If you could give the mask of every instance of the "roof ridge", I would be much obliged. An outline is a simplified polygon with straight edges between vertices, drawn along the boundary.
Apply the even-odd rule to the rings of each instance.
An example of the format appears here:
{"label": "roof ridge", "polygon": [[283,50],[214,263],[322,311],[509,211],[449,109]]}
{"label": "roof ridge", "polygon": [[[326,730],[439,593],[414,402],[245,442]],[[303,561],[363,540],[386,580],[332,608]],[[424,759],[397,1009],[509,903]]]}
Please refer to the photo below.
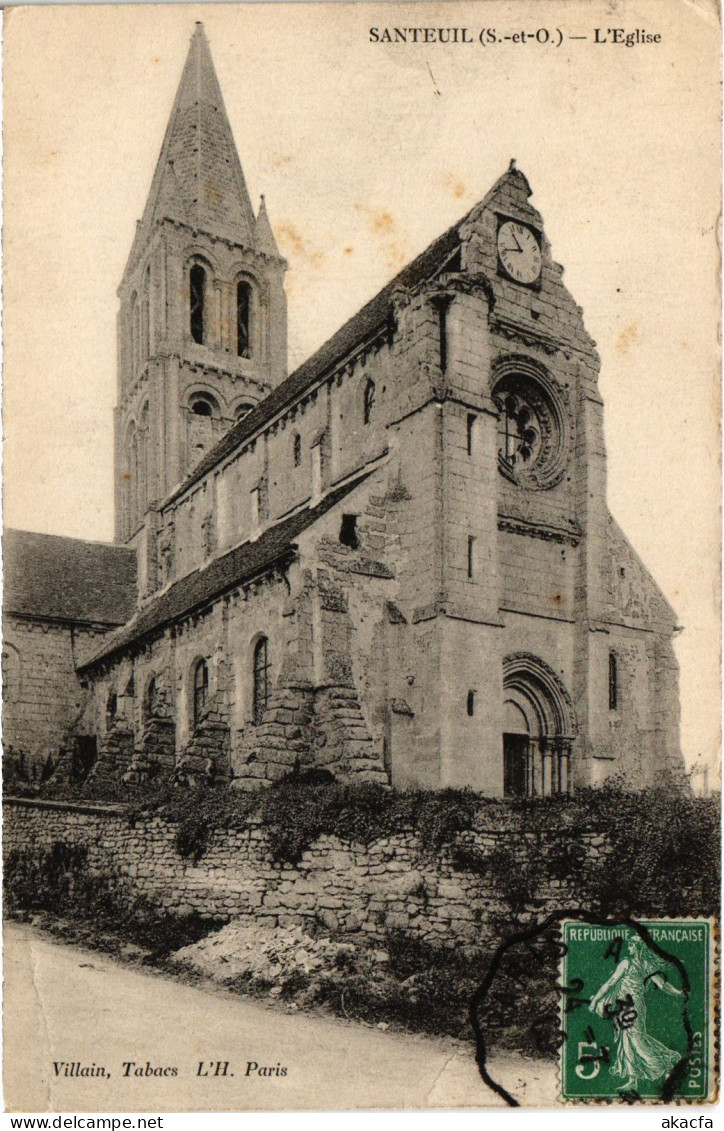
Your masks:
{"label": "roof ridge", "polygon": [[134,549],[118,542],[84,538],[50,532],[29,530],[15,527],[5,526],[2,530],[2,537],[27,536],[38,538],[54,539],[95,547],[102,547],[134,554]]}
{"label": "roof ridge", "polygon": [[180,578],[137,609],[132,618],[114,633],[107,636],[98,651],[78,666],[79,671],[89,667],[124,647],[134,640],[188,615],[196,609],[216,599],[225,592],[264,571],[293,549],[294,539],[376,471],[379,465],[364,470],[326,495],[322,499],[278,520],[266,528],[257,539],[243,542]]}
{"label": "roof ridge", "polygon": [[479,205],[476,204],[413,259],[354,314],[328,339],[291,373],[240,421],[226,432],[179,485],[171,491],[164,501],[164,506],[181,495],[269,420],[308,389],[385,320],[395,290],[417,284],[432,273],[440,260],[447,258],[458,242],[459,230]]}

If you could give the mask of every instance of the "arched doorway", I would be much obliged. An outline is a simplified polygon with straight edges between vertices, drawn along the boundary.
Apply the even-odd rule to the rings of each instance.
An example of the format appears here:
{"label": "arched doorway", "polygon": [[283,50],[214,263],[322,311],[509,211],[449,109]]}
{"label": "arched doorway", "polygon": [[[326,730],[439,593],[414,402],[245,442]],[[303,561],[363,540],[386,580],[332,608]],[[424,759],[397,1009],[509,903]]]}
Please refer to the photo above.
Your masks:
{"label": "arched doorway", "polygon": [[503,758],[504,762],[504,794],[508,796],[530,796],[569,792],[571,777],[570,762],[576,731],[575,714],[570,696],[554,671],[539,658],[527,653],[515,653],[504,660]]}

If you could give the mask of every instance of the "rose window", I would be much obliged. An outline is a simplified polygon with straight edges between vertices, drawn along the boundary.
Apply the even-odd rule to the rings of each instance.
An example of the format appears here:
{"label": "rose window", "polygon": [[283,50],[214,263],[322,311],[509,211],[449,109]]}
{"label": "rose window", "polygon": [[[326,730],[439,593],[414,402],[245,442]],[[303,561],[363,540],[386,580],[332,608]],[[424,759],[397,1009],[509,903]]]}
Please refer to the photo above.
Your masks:
{"label": "rose window", "polygon": [[517,465],[533,464],[539,452],[541,443],[541,432],[540,423],[532,407],[521,397],[514,394],[508,394],[500,407],[500,416],[498,449],[500,457],[514,469]]}
{"label": "rose window", "polygon": [[510,370],[498,380],[493,391],[493,400],[499,414],[497,431],[499,469],[504,476],[519,485],[533,489],[547,488],[560,480],[566,461],[568,429],[566,425],[566,414],[557,391],[549,379],[530,370],[519,372]]}

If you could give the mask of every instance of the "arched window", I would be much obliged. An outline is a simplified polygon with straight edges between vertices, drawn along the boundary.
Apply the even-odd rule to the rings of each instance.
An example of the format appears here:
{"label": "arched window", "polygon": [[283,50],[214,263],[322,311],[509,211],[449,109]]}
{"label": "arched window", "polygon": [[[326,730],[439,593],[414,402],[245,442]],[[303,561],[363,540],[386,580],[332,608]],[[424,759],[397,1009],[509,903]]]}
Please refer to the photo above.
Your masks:
{"label": "arched window", "polygon": [[293,463],[295,467],[300,466],[302,457],[302,445],[300,433],[295,432],[293,436],[293,441],[292,445],[293,451]]}
{"label": "arched window", "polygon": [[139,511],[138,520],[145,514],[148,505],[149,467],[149,409],[148,402],[145,402],[139,418],[139,426],[136,433],[137,443],[137,465],[136,476]]}
{"label": "arched window", "polygon": [[130,529],[129,533],[133,533],[138,526],[139,514],[138,471],[138,441],[136,429],[134,425],[131,433],[129,458],[130,462]]}
{"label": "arched window", "polygon": [[140,367],[140,311],[137,294],[133,292],[130,302],[131,316],[131,361],[133,378],[137,375]]}
{"label": "arched window", "polygon": [[235,416],[238,421],[239,420],[246,416],[254,407],[253,403],[243,402],[236,407]]}
{"label": "arched window", "polygon": [[213,409],[211,403],[206,398],[198,397],[193,400],[191,407],[191,412],[198,416],[211,417],[213,416]]}
{"label": "arched window", "polygon": [[255,646],[253,661],[253,717],[256,724],[261,722],[268,703],[270,691],[270,670],[268,641],[267,637],[261,637]]}
{"label": "arched window", "polygon": [[208,667],[206,661],[202,659],[197,662],[194,671],[193,718],[194,726],[198,725],[203,719],[208,697]]}
{"label": "arched window", "polygon": [[157,716],[159,705],[158,683],[154,675],[149,681],[146,692],[145,712],[148,719],[153,718]]}
{"label": "arched window", "polygon": [[241,281],[237,285],[236,293],[237,353],[239,357],[248,358],[252,357],[251,344],[251,300],[252,290],[250,285],[246,282]]}
{"label": "arched window", "polygon": [[315,504],[319,501],[322,495],[324,483],[324,443],[321,437],[319,441],[313,444],[311,452],[312,458],[312,499]]}
{"label": "arched window", "polygon": [[448,333],[447,318],[449,306],[449,299],[445,299],[437,303],[439,342],[440,368],[442,373],[446,373],[448,357]]}
{"label": "arched window", "polygon": [[609,710],[616,710],[618,707],[618,669],[617,656],[612,650],[609,654],[609,669],[608,673],[609,679]]}
{"label": "arched window", "polygon": [[137,472],[136,461],[136,451],[135,424],[132,419],[127,426],[125,434],[123,458],[123,471],[121,485],[122,523],[124,538],[129,537],[135,529],[135,484]]}
{"label": "arched window", "polygon": [[476,540],[474,536],[468,536],[467,541],[467,577],[470,579],[474,579],[475,573],[475,544]]}
{"label": "arched window", "polygon": [[194,341],[200,344],[204,342],[205,293],[206,273],[203,267],[197,263],[191,267],[190,274],[190,332]]}
{"label": "arched window", "polygon": [[472,456],[474,453],[474,444],[475,428],[477,417],[475,414],[467,414],[467,452],[468,456]]}
{"label": "arched window", "polygon": [[373,380],[369,379],[366,384],[364,392],[364,402],[363,406],[364,414],[364,423],[369,424],[371,419],[375,401],[375,384]]}
{"label": "arched window", "polygon": [[144,280],[142,299],[142,312],[141,316],[142,336],[142,351],[141,362],[146,361],[150,355],[150,264],[146,269]]}
{"label": "arched window", "polygon": [[117,710],[118,704],[116,690],[111,690],[108,697],[106,709],[106,715],[107,725],[111,725],[117,716]]}
{"label": "arched window", "polygon": [[196,395],[190,400],[189,433],[189,442],[190,456],[193,463],[211,447],[214,439],[214,420],[219,414],[218,407],[210,396]]}

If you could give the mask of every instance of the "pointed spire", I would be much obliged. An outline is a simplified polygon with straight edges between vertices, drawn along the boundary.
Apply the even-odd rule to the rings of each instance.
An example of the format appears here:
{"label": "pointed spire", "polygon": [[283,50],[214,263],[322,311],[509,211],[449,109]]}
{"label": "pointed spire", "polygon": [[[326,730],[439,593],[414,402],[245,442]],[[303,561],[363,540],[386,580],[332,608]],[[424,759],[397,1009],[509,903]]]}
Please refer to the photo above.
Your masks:
{"label": "pointed spire", "polygon": [[276,258],[281,258],[279,249],[268,217],[264,195],[261,195],[261,199],[254,234],[255,246],[258,251]]}
{"label": "pointed spire", "polygon": [[197,22],[169,121],[138,236],[146,239],[150,225],[165,216],[241,243],[252,243],[255,222],[253,211],[203,25]]}

